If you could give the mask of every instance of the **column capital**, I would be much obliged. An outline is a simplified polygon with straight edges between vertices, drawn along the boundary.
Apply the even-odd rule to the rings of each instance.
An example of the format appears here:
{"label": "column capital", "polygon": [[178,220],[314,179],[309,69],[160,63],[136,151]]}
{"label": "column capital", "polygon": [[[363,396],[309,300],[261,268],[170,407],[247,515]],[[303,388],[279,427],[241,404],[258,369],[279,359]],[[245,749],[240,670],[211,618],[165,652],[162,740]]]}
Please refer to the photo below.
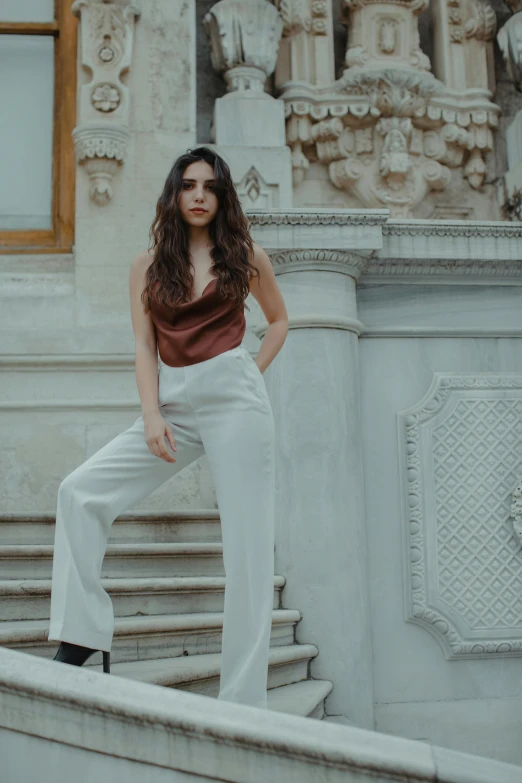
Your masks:
{"label": "column capital", "polygon": [[313,249],[303,250],[287,249],[269,252],[276,276],[289,272],[308,271],[331,271],[347,275],[358,282],[361,275],[366,269],[371,258],[350,251],[338,250],[325,250]]}
{"label": "column capital", "polygon": [[[382,248],[382,227],[390,215],[387,209],[352,210],[310,209],[299,208],[261,212],[246,211],[253,237],[269,255],[287,306],[290,329],[312,328],[345,330],[360,335],[364,325],[357,319],[356,285],[373,255]],[[253,327],[254,333],[260,338],[266,330],[266,325]]]}

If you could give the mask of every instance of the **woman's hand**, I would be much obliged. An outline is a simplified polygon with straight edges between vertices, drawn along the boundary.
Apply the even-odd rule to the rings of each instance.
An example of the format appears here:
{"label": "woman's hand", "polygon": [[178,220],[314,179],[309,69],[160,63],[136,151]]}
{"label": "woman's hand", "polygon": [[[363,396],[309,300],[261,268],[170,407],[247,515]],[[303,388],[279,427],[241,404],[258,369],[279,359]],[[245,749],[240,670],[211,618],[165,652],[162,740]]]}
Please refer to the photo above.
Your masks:
{"label": "woman's hand", "polygon": [[174,462],[176,461],[168,451],[165,442],[166,436],[174,452],[177,451],[176,443],[172,429],[158,411],[143,414],[144,424],[144,436],[150,451],[156,456],[168,462]]}

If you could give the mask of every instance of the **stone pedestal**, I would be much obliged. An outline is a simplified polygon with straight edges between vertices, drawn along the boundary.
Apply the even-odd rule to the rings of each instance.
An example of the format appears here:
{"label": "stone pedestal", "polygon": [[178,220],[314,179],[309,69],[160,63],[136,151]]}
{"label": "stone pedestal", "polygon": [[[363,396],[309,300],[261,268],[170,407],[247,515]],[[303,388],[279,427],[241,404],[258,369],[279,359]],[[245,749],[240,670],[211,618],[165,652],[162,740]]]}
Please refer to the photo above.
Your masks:
{"label": "stone pedestal", "polygon": [[[322,210],[251,215],[254,239],[270,254],[289,315],[289,332],[283,348],[265,374],[276,421],[277,453],[276,572],[287,576],[283,602],[301,609],[303,616],[297,631],[298,639],[316,644],[321,652],[312,665],[312,676],[333,681],[334,689],[326,704],[328,715],[342,715],[360,727],[373,728],[373,695],[363,475],[362,471],[358,356],[358,336],[363,325],[357,320],[356,283],[372,251],[381,246],[381,223],[387,213],[383,211],[330,212]],[[267,327],[260,327],[254,330],[261,338]]]}
{"label": "stone pedestal", "polygon": [[291,152],[285,145],[285,104],[265,91],[268,78],[273,72],[276,64],[283,23],[278,10],[267,0],[219,0],[204,17],[203,22],[209,40],[213,67],[222,74],[227,86],[228,93],[215,101],[211,139],[218,153],[226,157],[227,150],[231,149],[234,166],[228,163],[244,209],[272,209],[292,206]]}
{"label": "stone pedestal", "polygon": [[214,110],[214,136],[216,144],[234,145],[241,146],[276,147],[279,151],[285,144],[285,130],[284,103],[263,92],[259,93],[251,92],[231,92],[216,100]]}

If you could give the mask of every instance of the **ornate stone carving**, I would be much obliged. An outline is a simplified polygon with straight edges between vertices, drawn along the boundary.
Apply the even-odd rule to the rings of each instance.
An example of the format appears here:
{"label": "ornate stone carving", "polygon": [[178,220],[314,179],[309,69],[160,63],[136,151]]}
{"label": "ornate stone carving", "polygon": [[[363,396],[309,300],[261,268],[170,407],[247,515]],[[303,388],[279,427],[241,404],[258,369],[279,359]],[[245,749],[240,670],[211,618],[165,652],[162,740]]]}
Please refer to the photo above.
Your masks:
{"label": "ornate stone carving", "polygon": [[114,176],[125,159],[127,144],[131,134],[126,128],[104,124],[85,124],[74,129],[73,137],[77,159],[85,167],[90,179],[90,196],[98,205],[103,206],[111,200],[113,195],[112,181]]}
{"label": "ornate stone carving", "polygon": [[497,375],[492,373],[470,376],[436,373],[431,387],[422,401],[409,410],[399,413],[400,455],[404,494],[403,507],[406,594],[408,619],[430,631],[441,644],[448,658],[481,657],[522,653],[521,571],[522,551],[509,520],[513,491],[522,472],[522,374]]}
{"label": "ornate stone carving", "polygon": [[307,0],[282,0],[279,4],[279,9],[283,24],[283,36],[290,36],[303,31],[307,32],[311,30],[312,22],[311,10]]}
{"label": "ornate stone carving", "polygon": [[283,32],[275,74],[275,85],[278,90],[286,81],[296,79],[314,84],[330,84],[334,77],[333,63],[334,57],[332,13],[332,5],[326,0],[275,0],[275,5],[279,10],[283,23]]}
{"label": "ornate stone carving", "polygon": [[497,40],[505,62],[508,73],[518,91],[522,91],[522,10],[510,18],[500,30],[497,36]]}
{"label": "ornate stone carving", "polygon": [[397,65],[429,70],[430,66],[429,58],[420,50],[417,16],[428,7],[428,0],[344,0],[342,21],[349,26],[348,46],[345,59],[346,68],[368,65],[387,68]]}
{"label": "ornate stone carving", "polygon": [[[519,111],[508,127],[506,135],[508,168],[499,184],[497,193],[503,216],[509,220],[521,221],[522,217],[522,111]],[[507,0],[507,4],[514,14],[500,30],[497,36],[497,40],[505,62],[508,74],[513,82],[516,90],[522,92],[522,0]]]}
{"label": "ornate stone carving", "polygon": [[270,187],[254,165],[248,171],[240,182],[235,186],[244,209],[254,208],[267,210],[273,208],[273,195]]}
{"label": "ornate stone carving", "polygon": [[[430,73],[430,61],[420,49],[417,17],[427,6],[427,0],[344,0],[344,21],[349,24],[346,69],[339,79],[323,87],[311,84],[304,85],[299,74],[282,86],[282,97],[285,102],[287,142],[292,151],[294,186],[301,184],[312,161],[327,165],[331,182],[357,199],[365,207],[388,207],[393,217],[409,217],[430,191],[442,191],[451,182],[451,169],[460,168],[471,187],[477,189],[482,186],[486,172],[484,155],[493,148],[493,130],[498,125],[499,107],[489,101],[489,90],[476,88],[456,91]],[[474,50],[475,61],[484,63],[494,28],[494,14],[478,0],[450,0],[448,7],[452,25],[462,24],[463,38]]]}
{"label": "ornate stone carving", "polygon": [[283,27],[283,22],[276,8],[267,0],[219,0],[203,18],[203,24],[210,43],[212,65],[217,72],[223,74],[229,92],[248,90],[255,92],[263,92],[266,80],[275,68],[279,43]]}
{"label": "ornate stone carving", "polygon": [[120,2],[95,2],[91,0],[76,0],[72,7],[73,12],[81,18],[80,36],[82,66],[92,78],[80,88],[79,121],[73,133],[77,162],[85,168],[91,181],[90,196],[98,205],[105,205],[112,197],[112,179],[125,159],[127,143],[130,136],[128,129],[129,119],[129,87],[120,79],[128,70],[132,59],[134,24],[140,12],[135,4]]}

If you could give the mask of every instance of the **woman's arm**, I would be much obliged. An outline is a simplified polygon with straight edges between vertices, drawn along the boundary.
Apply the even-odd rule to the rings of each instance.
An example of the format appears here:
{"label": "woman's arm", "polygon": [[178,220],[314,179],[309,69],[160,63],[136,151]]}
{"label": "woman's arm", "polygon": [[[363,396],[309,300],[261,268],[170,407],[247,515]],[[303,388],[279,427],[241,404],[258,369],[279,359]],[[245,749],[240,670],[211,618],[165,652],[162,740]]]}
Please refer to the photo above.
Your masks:
{"label": "woman's arm", "polygon": [[267,368],[281,349],[286,339],[289,327],[288,314],[270,259],[267,254],[258,244],[253,242],[254,253],[251,262],[258,270],[261,277],[253,276],[250,282],[250,292],[259,304],[269,325],[260,345],[258,353],[255,359],[261,372]]}
{"label": "woman's arm", "polygon": [[171,427],[162,417],[159,409],[158,388],[158,363],[156,330],[150,312],[145,313],[141,295],[146,286],[146,272],[153,259],[147,252],[136,256],[131,265],[129,282],[131,318],[135,336],[135,364],[136,380],[141,403],[144,426],[144,436],[150,451],[158,457],[168,462],[176,462],[166,447],[165,438],[167,438],[173,450],[177,451],[174,435]]}
{"label": "woman's arm", "polygon": [[143,253],[136,256],[132,263],[130,271],[130,303],[131,317],[135,338],[135,362],[136,380],[143,413],[159,412],[157,379],[158,373],[157,342],[156,330],[150,312],[145,313],[141,295],[146,285],[146,272],[152,260],[148,253]]}

